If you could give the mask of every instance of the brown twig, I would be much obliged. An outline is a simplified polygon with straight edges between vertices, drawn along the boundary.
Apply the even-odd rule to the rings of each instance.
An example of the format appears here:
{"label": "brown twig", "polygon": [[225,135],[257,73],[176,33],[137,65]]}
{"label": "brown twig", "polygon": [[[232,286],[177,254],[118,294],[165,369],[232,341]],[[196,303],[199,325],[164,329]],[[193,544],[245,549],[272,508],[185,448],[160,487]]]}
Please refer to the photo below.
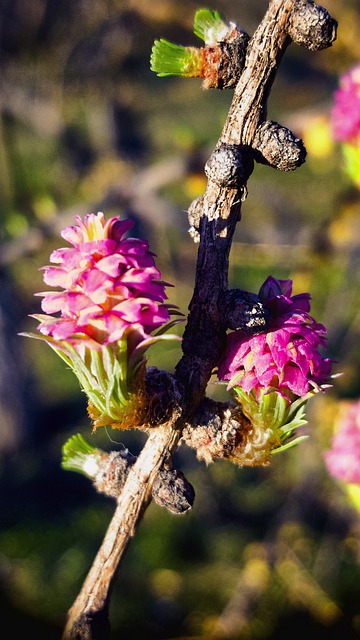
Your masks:
{"label": "brown twig", "polygon": [[191,205],[189,212],[193,237],[199,241],[195,286],[183,339],[183,355],[175,370],[175,376],[179,386],[183,391],[183,410],[180,419],[176,413],[173,419],[152,431],[136,463],[131,467],[110,526],[80,593],[69,613],[63,640],[105,640],[109,597],[120,563],[150,500],[153,481],[163,462],[168,460],[178,445],[184,426],[189,423],[205,394],[209,379],[220,358],[228,326],[222,309],[224,294],[228,288],[228,260],[234,232],[241,213],[241,202],[246,195],[246,185],[253,168],[253,159],[286,170],[293,170],[305,160],[305,151],[301,142],[286,129],[275,123],[266,123],[266,103],[277,68],[285,49],[292,39],[311,49],[329,47],[335,36],[336,24],[324,10],[308,0],[271,0],[266,13],[248,46],[243,70],[235,88],[232,104],[217,146],[205,169],[208,179],[205,195]]}
{"label": "brown twig", "polygon": [[121,561],[131,539],[135,534],[137,526],[150,501],[152,484],[158,471],[177,446],[181,432],[173,428],[172,423],[165,423],[151,433],[140,454],[135,464],[129,473],[127,481],[119,498],[116,510],[98,553],[84,583],[80,593],[69,612],[68,619],[63,635],[63,639],[70,640],[103,640],[107,637],[106,630],[107,613],[110,594]]}

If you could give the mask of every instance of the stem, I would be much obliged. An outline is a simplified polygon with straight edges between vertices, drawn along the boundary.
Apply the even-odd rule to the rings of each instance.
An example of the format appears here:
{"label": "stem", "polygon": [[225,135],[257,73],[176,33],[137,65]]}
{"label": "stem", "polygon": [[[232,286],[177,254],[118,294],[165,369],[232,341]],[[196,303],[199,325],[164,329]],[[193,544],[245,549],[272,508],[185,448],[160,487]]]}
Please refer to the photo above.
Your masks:
{"label": "stem", "polygon": [[151,490],[154,479],[161,466],[176,448],[181,432],[168,423],[161,426],[151,433],[140,454],[136,463],[130,470],[122,492],[118,499],[117,507],[101,546],[79,594],[68,614],[68,620],[61,640],[105,640],[109,636],[104,633],[104,623],[107,618],[107,611],[112,589],[121,561],[124,556],[131,539],[135,534],[139,523],[151,499]]}
{"label": "stem", "polygon": [[287,47],[291,41],[286,28],[289,15],[297,0],[271,0],[267,11],[262,21],[253,36],[249,44],[244,70],[235,88],[232,102],[219,141],[229,144],[241,144],[251,146],[257,127],[266,117],[267,100],[281,59]]}
{"label": "stem", "polygon": [[[220,187],[209,179],[202,203],[202,215],[200,225],[200,236],[194,292],[189,308],[189,314],[183,340],[183,355],[176,368],[176,377],[184,389],[185,410],[181,419],[181,424],[167,423],[158,427],[152,432],[135,464],[131,469],[109,528],[79,595],[69,613],[63,640],[105,640],[103,624],[107,617],[107,610],[112,587],[124,554],[150,501],[152,483],[163,462],[169,458],[176,448],[181,436],[181,429],[203,398],[212,372],[219,360],[226,334],[226,328],[221,308],[221,297],[228,287],[228,263],[233,235],[240,216],[242,195],[246,192],[246,182],[251,173],[251,168],[243,183],[236,188]],[[244,157],[253,140],[257,126],[265,119],[267,98],[279,63],[286,47],[290,40],[285,31],[289,13],[298,0],[271,0],[267,12],[249,44],[243,72],[235,89],[232,103],[218,143],[244,145]]]}
{"label": "stem", "polygon": [[[219,187],[209,179],[203,201],[203,216],[201,220],[200,237],[194,293],[189,306],[190,313],[183,337],[183,356],[176,368],[177,377],[184,387],[187,404],[187,416],[191,417],[204,395],[208,381],[214,368],[217,364],[223,348],[227,328],[224,323],[221,305],[221,296],[228,287],[228,259],[234,232],[241,215],[241,202],[246,191],[246,181],[236,189]],[[235,89],[233,98],[225,124],[218,143],[243,145],[245,149],[250,147],[259,123],[265,119],[266,104],[279,62],[290,40],[285,29],[289,14],[296,0],[272,0],[264,17],[249,44],[243,72]]]}

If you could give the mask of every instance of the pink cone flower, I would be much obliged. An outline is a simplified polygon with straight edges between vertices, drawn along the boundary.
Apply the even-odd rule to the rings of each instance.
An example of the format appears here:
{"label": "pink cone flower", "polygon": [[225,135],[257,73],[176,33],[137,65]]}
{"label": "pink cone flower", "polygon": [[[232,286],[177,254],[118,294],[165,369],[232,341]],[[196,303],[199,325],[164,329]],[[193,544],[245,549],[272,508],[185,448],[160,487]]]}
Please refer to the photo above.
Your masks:
{"label": "pink cone flower", "polygon": [[337,479],[349,483],[353,483],[360,484],[360,400],[345,404],[344,411],[341,413],[335,433],[332,439],[331,448],[324,453],[325,461],[328,470],[331,475]]}
{"label": "pink cone flower", "polygon": [[76,215],[77,225],[68,227],[62,231],[62,237],[73,246],[54,250],[50,257],[53,266],[44,267],[44,281],[48,286],[59,287],[60,291],[42,293],[42,309],[46,315],[35,316],[40,322],[38,329],[44,336],[50,336],[57,341],[66,341],[74,345],[84,344],[91,348],[118,342],[130,328],[137,333],[139,341],[149,336],[151,332],[169,320],[169,305],[164,304],[166,297],[165,289],[166,283],[162,282],[160,272],[156,269],[153,256],[145,240],[123,237],[135,224],[130,220],[120,220],[117,216],[105,221],[103,213],[85,215],[83,220]]}
{"label": "pink cone flower", "polygon": [[[77,224],[63,229],[62,236],[71,246],[53,251],[49,259],[54,265],[44,267],[44,283],[60,290],[36,294],[43,297],[42,310],[46,313],[32,316],[39,321],[38,333],[25,335],[43,340],[49,344],[75,373],[88,399],[88,412],[94,427],[110,425],[116,428],[127,428],[144,424],[148,418],[145,386],[146,366],[145,352],[153,344],[170,340],[182,340],[177,336],[165,332],[178,321],[168,322],[175,307],[166,303],[165,284],[162,280],[146,241],[135,238],[126,238],[125,234],[133,227],[133,222],[114,217],[105,222],[103,213],[75,217]],[[155,335],[151,335],[154,330],[161,328]]]}
{"label": "pink cone flower", "polygon": [[304,397],[312,390],[320,388],[328,379],[331,369],[331,360],[322,356],[320,350],[326,348],[326,329],[309,315],[310,305],[310,295],[306,293],[292,296],[292,280],[278,280],[270,275],[259,290],[259,298],[271,311],[271,322],[266,332],[251,336],[238,329],[228,335],[224,357],[218,368],[218,379],[229,380],[229,388],[238,386],[246,393],[256,393],[265,390],[276,391],[292,401],[296,397]]}
{"label": "pink cone flower", "polygon": [[335,92],[334,97],[334,102],[331,114],[331,120],[334,138],[340,142],[350,143],[355,144],[360,134],[360,64],[358,64],[341,76],[339,87]]}

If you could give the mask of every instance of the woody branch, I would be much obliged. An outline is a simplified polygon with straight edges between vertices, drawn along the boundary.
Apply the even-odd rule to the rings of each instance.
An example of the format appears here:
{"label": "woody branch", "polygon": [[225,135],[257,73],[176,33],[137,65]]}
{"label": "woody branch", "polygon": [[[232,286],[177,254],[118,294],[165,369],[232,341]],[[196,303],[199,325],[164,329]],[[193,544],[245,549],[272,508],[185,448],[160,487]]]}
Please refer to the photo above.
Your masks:
{"label": "woody branch", "polygon": [[[104,640],[108,631],[107,615],[111,591],[123,557],[149,503],[154,480],[164,464],[170,466],[170,460],[180,441],[184,427],[189,431],[194,427],[194,415],[205,401],[206,386],[223,350],[229,319],[224,310],[228,307],[229,296],[234,294],[228,290],[228,262],[234,232],[241,215],[241,204],[247,193],[247,182],[252,172],[254,159],[285,171],[292,170],[304,162],[305,152],[302,142],[284,127],[266,119],[267,99],[281,58],[291,40],[314,51],[330,46],[336,35],[336,23],[323,8],[308,0],[271,0],[264,18],[247,45],[242,67],[234,63],[239,73],[230,84],[235,87],[233,100],[217,145],[205,168],[208,181],[204,195],[192,203],[189,209],[191,234],[199,244],[194,290],[182,344],[183,355],[175,369],[174,384],[176,399],[166,420],[160,421],[155,429],[151,429],[147,442],[137,460],[128,471],[125,483],[117,500],[117,507],[102,544],[80,592],[69,613],[62,640],[91,640],[98,638]],[[208,410],[214,410],[213,418],[229,423],[229,419],[215,402]]]}

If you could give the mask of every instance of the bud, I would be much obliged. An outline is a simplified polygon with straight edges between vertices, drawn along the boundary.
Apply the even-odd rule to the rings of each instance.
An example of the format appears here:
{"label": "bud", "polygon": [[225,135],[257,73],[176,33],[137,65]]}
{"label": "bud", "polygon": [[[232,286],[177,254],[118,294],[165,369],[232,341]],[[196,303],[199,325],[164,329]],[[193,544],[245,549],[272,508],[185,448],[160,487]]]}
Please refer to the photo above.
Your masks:
{"label": "bud", "polygon": [[150,61],[150,67],[159,77],[174,76],[204,78],[203,86],[206,89],[213,88],[224,89],[233,87],[237,82],[244,67],[246,50],[250,37],[242,30],[238,29],[234,23],[225,24],[217,11],[213,12],[207,9],[201,9],[195,13],[194,26],[194,34],[204,40],[206,46],[201,48],[181,46],[162,39],[155,41],[152,50]]}
{"label": "bud", "polygon": [[146,361],[145,354],[148,348],[155,343],[182,339],[177,336],[165,332],[180,320],[170,320],[170,314],[179,314],[175,307],[166,303],[165,283],[155,265],[153,254],[144,240],[124,237],[134,224],[131,220],[124,220],[114,217],[106,221],[102,212],[76,218],[77,225],[63,229],[62,236],[73,246],[55,250],[50,257],[50,261],[55,264],[43,268],[45,283],[63,290],[40,293],[44,313],[31,316],[39,321],[37,334],[22,334],[45,340],[73,371],[88,399],[88,412],[94,427],[110,425],[116,428],[135,427],[144,422]]}
{"label": "bud", "polygon": [[307,48],[312,51],[321,50],[330,47],[336,38],[337,32],[337,21],[333,19],[326,9],[310,0],[298,0],[294,3],[289,20],[288,33],[294,43]]}
{"label": "bud", "polygon": [[252,147],[255,151],[254,157],[257,162],[269,165],[283,171],[293,171],[304,163],[306,158],[306,150],[302,140],[298,138],[287,128],[272,121],[264,121],[258,128],[255,134]]}
{"label": "bud", "polygon": [[188,512],[192,507],[195,497],[195,492],[193,487],[181,471],[174,469],[169,470],[165,469],[161,469],[155,479],[153,486],[152,495],[154,500],[159,506],[164,507],[173,514],[178,515]]}
{"label": "bud", "polygon": [[[63,469],[80,473],[89,478],[98,492],[115,499],[119,497],[125,484],[130,469],[138,459],[126,449],[118,452],[114,451],[108,453],[89,444],[80,433],[70,437],[63,447],[63,455],[61,465]],[[180,470],[161,468],[155,478],[152,489],[152,497],[158,505],[177,515],[189,511],[194,503],[195,493],[192,486]]]}
{"label": "bud", "polygon": [[206,163],[205,168],[205,173],[207,177],[221,187],[232,188],[237,188],[245,185],[253,169],[253,161],[248,149],[244,146],[240,145],[230,145],[221,143],[214,151]]}
{"label": "bud", "polygon": [[80,433],[70,437],[63,447],[63,456],[61,465],[63,469],[80,473],[92,480],[93,484],[97,491],[115,499],[119,496],[124,485],[130,467],[135,463],[136,459],[127,449],[119,452],[114,451],[107,453],[90,445]]}

